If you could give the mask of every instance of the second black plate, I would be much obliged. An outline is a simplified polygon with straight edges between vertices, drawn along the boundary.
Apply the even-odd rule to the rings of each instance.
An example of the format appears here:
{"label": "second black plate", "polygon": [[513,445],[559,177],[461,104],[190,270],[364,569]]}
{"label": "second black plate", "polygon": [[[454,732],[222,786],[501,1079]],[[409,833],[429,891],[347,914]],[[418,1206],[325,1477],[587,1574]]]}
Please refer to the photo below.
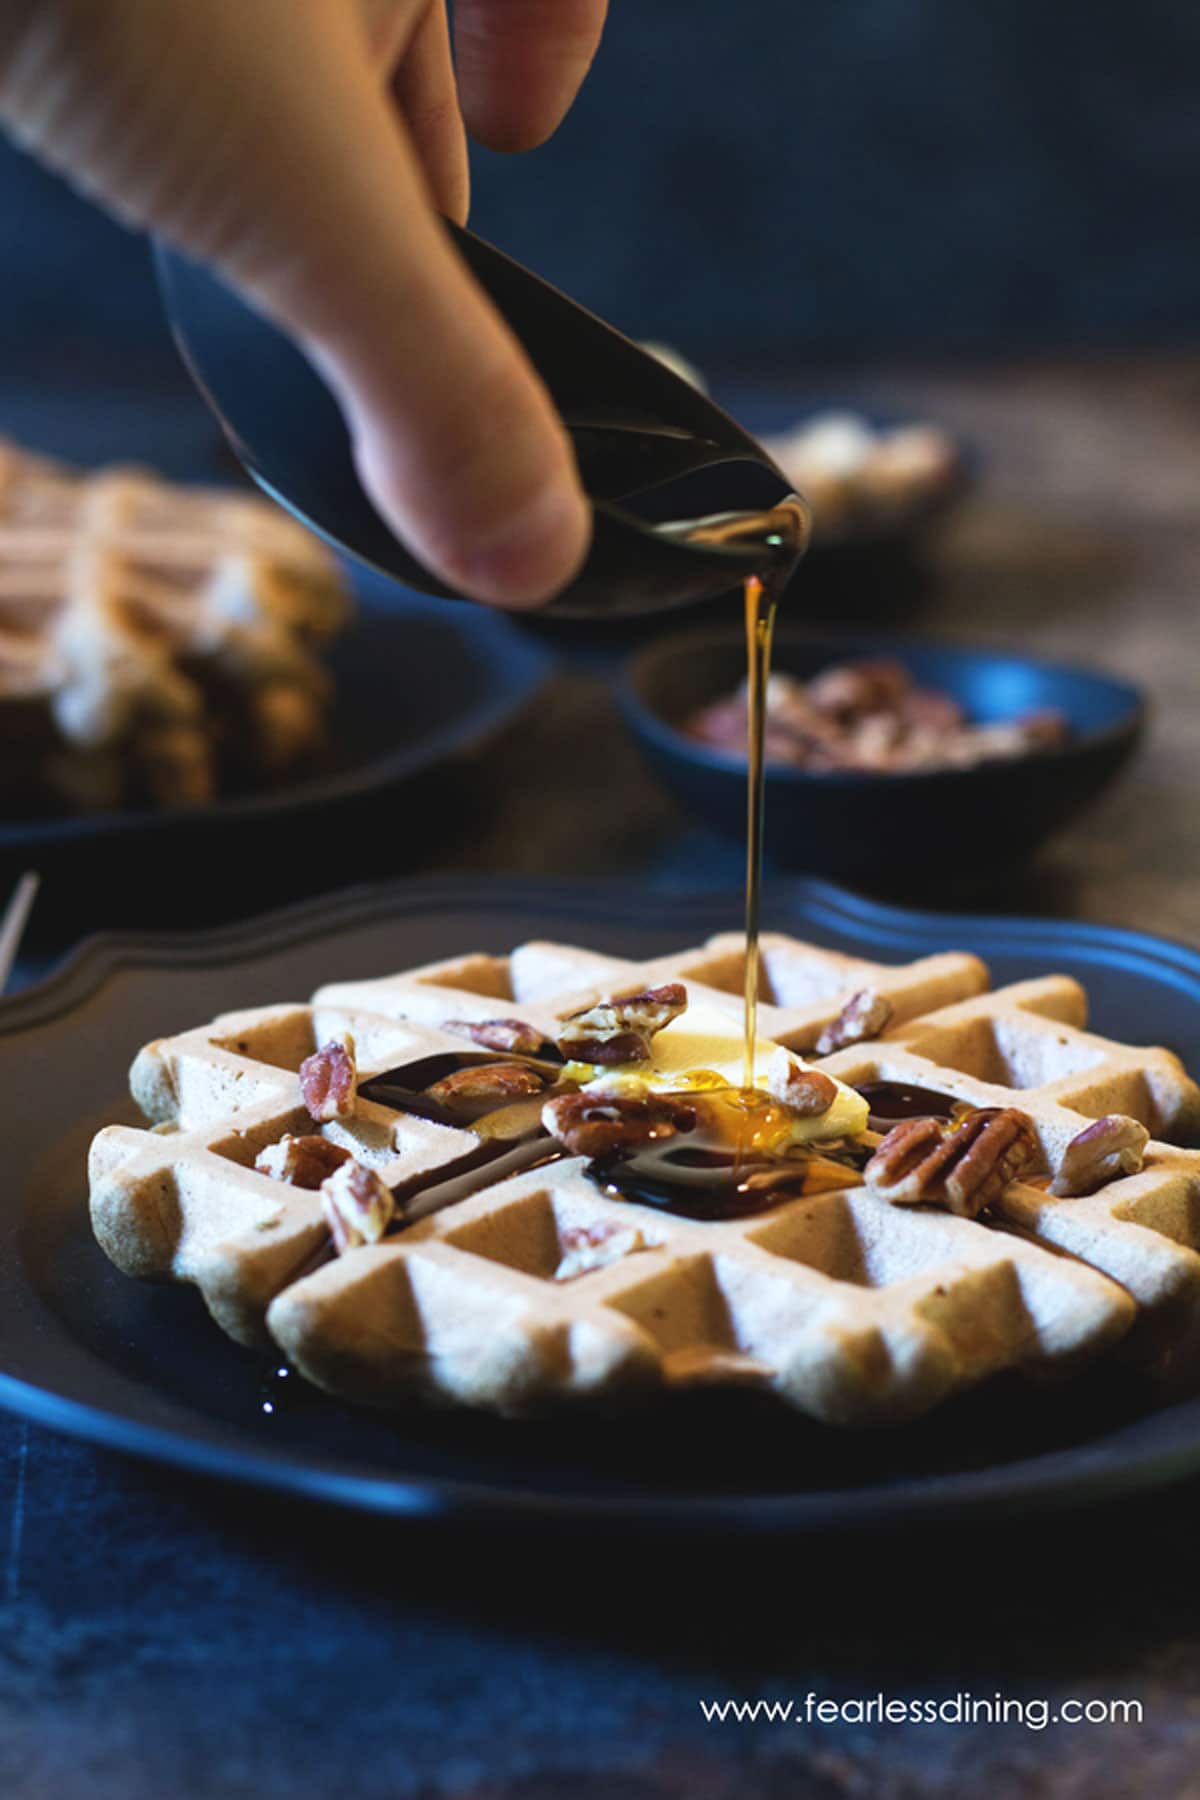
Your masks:
{"label": "second black plate", "polygon": [[359,614],[328,654],[337,689],[328,752],[318,770],[272,789],[221,798],[206,807],[174,812],[141,810],[0,821],[0,893],[27,867],[37,867],[45,878],[34,925],[39,940],[51,945],[71,942],[107,923],[205,925],[336,886],[339,868],[361,877],[394,875],[435,847],[454,809],[439,796],[446,771],[517,717],[551,674],[553,654],[493,609],[414,596],[368,576],[356,577]]}

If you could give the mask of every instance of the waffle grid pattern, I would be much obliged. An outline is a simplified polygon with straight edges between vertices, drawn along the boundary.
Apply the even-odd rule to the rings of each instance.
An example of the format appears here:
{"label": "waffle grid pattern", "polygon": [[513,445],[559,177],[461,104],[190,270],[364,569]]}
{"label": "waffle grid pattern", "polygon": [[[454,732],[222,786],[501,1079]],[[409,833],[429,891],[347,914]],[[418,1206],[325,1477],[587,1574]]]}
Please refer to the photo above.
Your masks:
{"label": "waffle grid pattern", "polygon": [[[1123,1338],[1157,1354],[1182,1345],[1200,1312],[1200,1155],[1154,1142],[1145,1170],[1083,1200],[1056,1200],[1036,1184],[1014,1184],[1001,1203],[1006,1229],[929,1210],[893,1208],[858,1187],[788,1201],[750,1220],[699,1223],[606,1195],[571,1157],[494,1182],[389,1239],[312,1267],[325,1239],[317,1197],[254,1172],[257,1149],[307,1124],[294,1073],[311,1048],[342,1029],[355,1034],[362,1079],[464,1042],[441,1026],[514,1013],[545,1028],[590,999],[671,978],[740,1018],[742,939],[728,934],[679,956],[635,964],[562,945],[525,944],[507,958],[475,954],[380,980],[329,985],[308,1006],[261,1008],[147,1047],[135,1062],[131,1086],[155,1129],[106,1128],[92,1146],[92,1215],[100,1243],[128,1273],[195,1281],[217,1320],[244,1343],[276,1343],[316,1384],[355,1400],[386,1405],[411,1392],[503,1411],[702,1383],[769,1387],[809,1415],[839,1424],[898,1423],[1000,1369],[1071,1370]],[[1169,1052],[1131,1050],[1085,1032],[1083,991],[1058,976],[987,994],[982,964],[955,954],[884,969],[774,935],[763,940],[764,1034],[804,1050],[861,986],[888,994],[895,1012],[883,1039],[840,1051],[822,1065],[850,1081],[887,1078],[920,1083],[980,1104],[1018,1104],[1034,1117],[1049,1172],[1086,1119],[1119,1109],[1172,1136],[1194,1129],[1200,1096]],[[449,1169],[477,1142],[472,1135],[364,1103],[355,1119],[323,1128],[392,1182]],[[579,1243],[617,1247],[589,1259]]]}
{"label": "waffle grid pattern", "polygon": [[329,681],[313,650],[343,624],[349,604],[331,556],[305,531],[267,501],[232,491],[179,488],[136,468],[110,467],[88,475],[0,440],[0,725],[44,751],[44,775],[80,804],[114,803],[135,775],[162,804],[208,800],[217,783],[215,702],[236,714],[252,760],[263,774],[286,768],[320,742]]}

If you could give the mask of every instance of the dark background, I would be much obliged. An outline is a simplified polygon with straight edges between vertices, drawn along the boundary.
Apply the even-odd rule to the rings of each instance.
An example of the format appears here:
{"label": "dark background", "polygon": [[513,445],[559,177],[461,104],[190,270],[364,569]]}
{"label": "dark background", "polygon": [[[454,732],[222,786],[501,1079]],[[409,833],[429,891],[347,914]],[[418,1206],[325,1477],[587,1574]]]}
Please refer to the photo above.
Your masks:
{"label": "dark background", "polygon": [[[1153,342],[1193,332],[1200,317],[1196,168],[1200,165],[1200,9],[1193,0],[967,0],[614,0],[605,44],[576,108],[549,147],[521,160],[476,154],[474,226],[634,334],[666,338],[692,354],[724,363],[817,355]],[[65,379],[98,341],[120,356],[125,373],[159,368],[169,353],[141,246],[18,154],[0,147],[0,375],[42,364]]]}
{"label": "dark background", "polygon": [[[27,1800],[250,1800],[398,1800],[961,1800],[1104,1800],[1197,1793],[1197,1483],[1102,1511],[967,1532],[773,1545],[426,1531],[224,1490],[0,1417],[0,1792]],[[668,0],[615,0],[605,47],[577,108],[551,146],[524,160],[476,157],[475,226],[632,332],[671,340],[712,368],[750,364],[787,399],[818,391],[949,424],[980,450],[980,487],[920,584],[881,577],[879,601],[918,631],[1095,660],[1152,692],[1157,727],[1128,787],[1058,842],[1020,905],[1196,938],[1200,542],[1195,509],[1200,358],[1183,350],[1200,322],[1200,6],[1189,0]],[[173,475],[231,473],[163,330],[142,245],[0,144],[0,428],[82,460],[140,454]],[[737,852],[685,823],[639,771],[600,680],[571,668],[528,729],[460,777],[471,829],[427,841],[398,813],[396,860],[485,871],[662,874],[710,885],[736,879]],[[1138,1698],[1145,1725],[1080,1731],[703,1728],[699,1695],[870,1694],[1012,1693]]]}

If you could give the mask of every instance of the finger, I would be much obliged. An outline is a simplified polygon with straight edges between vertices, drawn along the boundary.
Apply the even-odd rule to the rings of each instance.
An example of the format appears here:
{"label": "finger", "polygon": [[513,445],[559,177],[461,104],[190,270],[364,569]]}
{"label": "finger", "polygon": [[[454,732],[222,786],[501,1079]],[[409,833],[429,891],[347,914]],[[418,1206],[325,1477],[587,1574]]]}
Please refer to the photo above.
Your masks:
{"label": "finger", "polygon": [[458,0],[455,9],[455,50],[463,113],[472,136],[491,149],[516,152],[537,146],[552,134],[571,105],[597,51],[606,14],[608,0]]}
{"label": "finger", "polygon": [[330,380],[346,412],[362,477],[384,517],[424,563],[460,591],[505,605],[537,604],[567,583],[585,553],[590,521],[565,429],[519,347],[453,250],[362,30],[362,16],[319,0],[205,0],[125,0],[98,8],[82,0],[43,0],[0,66],[0,112],[29,144],[133,222],[154,229],[218,267],[296,336]]}
{"label": "finger", "polygon": [[442,0],[433,0],[401,51],[392,86],[393,96],[403,116],[407,132],[427,177],[433,203],[443,214],[465,224],[469,207],[469,169],[466,139],[450,45],[449,29]]}
{"label": "finger", "polygon": [[360,474],[378,508],[420,559],[456,589],[503,606],[537,605],[565,586],[583,558],[591,525],[569,441],[549,398],[516,342],[468,273],[430,207],[421,170],[401,125],[375,81],[367,81],[335,110],[327,92],[322,105],[330,125],[329,153],[294,171],[286,189],[276,188],[271,202],[269,240],[247,266],[256,292],[307,343],[338,395],[350,425]]}
{"label": "finger", "polygon": [[[413,26],[413,8],[403,0],[358,0],[369,50],[380,68],[389,71],[396,65],[402,47],[411,34]],[[437,0],[437,4],[443,5],[445,0]]]}

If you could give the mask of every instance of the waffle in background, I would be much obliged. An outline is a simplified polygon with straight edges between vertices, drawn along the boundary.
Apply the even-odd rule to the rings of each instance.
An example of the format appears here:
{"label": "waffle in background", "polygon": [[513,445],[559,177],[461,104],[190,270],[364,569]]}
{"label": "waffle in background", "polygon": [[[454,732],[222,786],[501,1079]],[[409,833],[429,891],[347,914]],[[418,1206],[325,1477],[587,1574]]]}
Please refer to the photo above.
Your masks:
{"label": "waffle in background", "polygon": [[86,474],[0,439],[0,801],[9,812],[200,806],[222,793],[274,783],[301,769],[323,745],[332,685],[317,653],[346,621],[351,605],[335,561],[313,537],[267,500],[235,491],[180,487],[140,469],[117,465]]}

